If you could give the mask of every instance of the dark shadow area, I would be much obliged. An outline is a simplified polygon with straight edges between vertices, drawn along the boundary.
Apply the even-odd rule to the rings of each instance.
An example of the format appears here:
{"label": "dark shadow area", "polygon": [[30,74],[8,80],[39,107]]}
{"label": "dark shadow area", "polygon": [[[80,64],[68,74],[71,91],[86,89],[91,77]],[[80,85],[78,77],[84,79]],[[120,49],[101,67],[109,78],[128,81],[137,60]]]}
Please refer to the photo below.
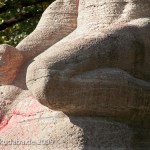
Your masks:
{"label": "dark shadow area", "polygon": [[32,59],[23,64],[17,75],[15,80],[13,81],[13,85],[20,88],[24,90],[27,90],[26,81],[26,75],[28,67],[33,61],[34,63],[34,60]]}
{"label": "dark shadow area", "polygon": [[108,119],[100,117],[83,117],[77,116],[79,117],[71,117],[73,116],[69,117],[71,122],[72,123],[82,129],[83,133],[83,142],[84,148],[83,150],[130,150],[128,149],[137,150],[149,150],[150,148],[150,127],[147,123],[148,126],[127,125],[127,124],[115,121],[112,119]]}

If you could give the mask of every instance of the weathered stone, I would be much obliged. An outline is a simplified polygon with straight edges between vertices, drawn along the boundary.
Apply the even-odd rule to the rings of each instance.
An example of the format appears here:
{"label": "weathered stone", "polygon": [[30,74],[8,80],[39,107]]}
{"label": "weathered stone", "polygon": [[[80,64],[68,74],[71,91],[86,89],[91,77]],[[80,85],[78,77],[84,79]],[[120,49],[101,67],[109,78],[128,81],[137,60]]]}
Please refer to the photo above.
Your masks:
{"label": "weathered stone", "polygon": [[[36,57],[34,62],[29,66],[27,74],[27,84],[28,88],[41,103],[53,109],[62,111],[68,114],[96,115],[101,116],[124,117],[128,119],[132,118],[138,119],[143,117],[143,111],[145,116],[149,116],[150,98],[150,58],[146,56],[150,56],[150,30],[149,25],[150,19],[146,16],[150,14],[149,8],[150,4],[144,5],[138,0],[128,2],[115,0],[106,2],[104,1],[88,1],[82,0],[79,2],[78,23],[77,29],[65,38],[51,47],[40,55]],[[131,15],[140,5],[143,9],[143,12],[137,13],[136,16]],[[134,5],[134,9],[128,9]],[[125,9],[127,14],[125,16]],[[138,111],[134,112],[136,108]]]}
{"label": "weathered stone", "polygon": [[19,51],[15,48],[11,46],[6,44],[2,44],[1,46],[0,44],[0,84],[11,84],[12,82],[15,78],[18,72],[18,71],[23,63],[23,57],[20,51]]}
{"label": "weathered stone", "polygon": [[[6,60],[6,64],[1,63],[0,70],[0,79],[3,84],[13,83],[10,85],[4,85],[0,87],[0,109],[1,113],[0,118],[0,149],[7,150],[13,149],[18,150],[22,149],[27,150],[31,149],[34,150],[100,150],[150,150],[150,50],[150,2],[147,0],[67,0],[56,0],[44,13],[36,29],[18,45],[16,49],[7,45],[2,45],[0,49],[2,62]],[[23,65],[19,73],[18,71],[21,65]],[[18,140],[19,144],[14,144]],[[42,144],[39,140],[44,140]],[[11,57],[8,60],[9,53]],[[28,70],[26,77],[26,68]],[[9,142],[7,145],[3,142]],[[18,72],[16,77],[16,73],[11,72]],[[32,60],[36,55],[37,57]]]}
{"label": "weathered stone", "polygon": [[54,2],[45,10],[35,30],[28,36],[17,45],[17,47],[21,52],[26,60],[29,60],[44,51],[48,48],[54,44],[59,41],[70,33],[76,28],[77,22],[78,9],[77,0],[58,0]]}
{"label": "weathered stone", "polygon": [[[133,136],[131,128],[126,125],[113,121],[113,122],[103,118],[89,117],[83,117],[67,116],[61,112],[56,112],[44,107],[34,99],[32,95],[30,95],[24,91],[24,95],[29,95],[22,99],[18,98],[12,105],[11,109],[1,124],[0,129],[0,135],[1,143],[0,148],[3,148],[3,150],[17,149],[23,149],[42,150],[40,149],[49,150],[58,150],[56,149],[65,150],[80,150],[87,149],[85,150],[104,149],[117,149],[119,148],[129,150]],[[6,142],[10,141],[13,143],[6,146],[2,141]],[[17,142],[17,139],[20,144],[15,144],[12,142]],[[39,142],[43,139],[43,143]],[[26,144],[28,145],[24,145],[23,142]],[[32,142],[37,144],[30,143]]]}

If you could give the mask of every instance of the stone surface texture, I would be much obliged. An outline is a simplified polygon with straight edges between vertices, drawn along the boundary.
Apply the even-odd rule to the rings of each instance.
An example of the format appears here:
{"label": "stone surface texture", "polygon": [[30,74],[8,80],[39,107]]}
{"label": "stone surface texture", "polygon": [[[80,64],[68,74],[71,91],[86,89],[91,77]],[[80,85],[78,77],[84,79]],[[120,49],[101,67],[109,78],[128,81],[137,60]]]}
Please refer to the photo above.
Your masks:
{"label": "stone surface texture", "polygon": [[17,47],[21,52],[24,56],[25,59],[28,60],[34,57],[53,45],[59,41],[70,33],[76,28],[77,24],[78,5],[76,5],[77,1],[78,0],[58,0],[54,2],[45,10],[35,30],[28,36],[17,45]]}
{"label": "stone surface texture", "polygon": [[24,59],[23,56],[20,51],[15,48],[11,46],[6,44],[2,44],[1,46],[0,44],[0,84],[11,84],[12,82],[15,78],[18,72],[18,71],[23,63]]}
{"label": "stone surface texture", "polygon": [[5,150],[13,149],[18,150],[22,149],[27,150],[131,150],[150,150],[150,47],[150,0],[56,0],[44,12],[35,30],[14,48],[8,45],[0,45],[0,85],[0,118],[0,149]]}

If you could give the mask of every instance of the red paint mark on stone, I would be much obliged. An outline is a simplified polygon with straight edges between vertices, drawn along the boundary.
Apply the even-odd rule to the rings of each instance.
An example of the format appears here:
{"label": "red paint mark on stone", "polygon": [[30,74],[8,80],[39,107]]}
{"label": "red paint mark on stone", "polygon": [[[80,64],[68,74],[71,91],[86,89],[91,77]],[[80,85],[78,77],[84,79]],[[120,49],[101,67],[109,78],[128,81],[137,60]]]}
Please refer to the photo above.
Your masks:
{"label": "red paint mark on stone", "polygon": [[[27,97],[25,101],[23,102],[25,102],[25,106],[23,105],[24,103],[21,103],[21,107],[18,107],[18,109],[16,105],[16,109],[18,110],[13,111],[8,118],[7,118],[3,121],[1,122],[0,127],[0,131],[4,130],[3,131],[5,130],[3,129],[8,130],[9,127],[13,127],[16,125],[14,124],[17,124],[21,118],[34,116],[38,113],[41,112],[45,111],[44,110],[43,106],[38,102],[34,96],[30,96],[28,97]],[[16,118],[12,118],[16,116],[17,116],[19,117]],[[10,120],[11,120],[11,124],[10,124],[9,124]],[[32,105],[31,103],[32,101]],[[9,125],[8,127],[8,123]],[[23,111],[25,112],[22,112]]]}
{"label": "red paint mark on stone", "polygon": [[[3,121],[2,122],[0,125],[0,131],[4,129],[9,123],[13,116],[20,115],[18,116],[24,117],[28,117],[33,116],[36,114],[31,112],[32,111],[34,110],[36,106],[33,106],[32,108],[32,106],[28,109],[30,109],[30,112],[27,113],[21,113],[19,110],[17,111],[12,112],[8,118]],[[30,96],[30,97],[27,98],[30,99],[32,98],[33,100],[34,98]],[[12,124],[15,124],[17,120],[12,122],[14,123]]]}
{"label": "red paint mark on stone", "polygon": [[37,114],[29,113],[30,114],[20,113],[19,111],[15,111],[12,113],[11,114],[7,119],[2,122],[0,126],[0,130],[4,129],[9,123],[9,122],[13,116],[18,115],[22,116],[23,117],[27,117],[34,116]]}

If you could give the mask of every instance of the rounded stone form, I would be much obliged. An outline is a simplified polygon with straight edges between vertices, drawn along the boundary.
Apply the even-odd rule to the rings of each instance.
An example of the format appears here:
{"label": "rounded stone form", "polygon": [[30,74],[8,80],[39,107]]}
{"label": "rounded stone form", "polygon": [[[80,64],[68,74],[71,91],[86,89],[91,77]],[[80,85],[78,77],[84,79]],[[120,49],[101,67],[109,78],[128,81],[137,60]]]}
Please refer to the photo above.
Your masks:
{"label": "rounded stone form", "polygon": [[[53,111],[43,106],[33,97],[28,95],[28,92],[23,94],[16,100],[14,99],[12,106],[7,114],[8,117],[4,118],[0,125],[0,140],[6,142],[10,141],[13,143],[6,145],[0,144],[0,149],[8,150],[13,149],[19,150],[21,149],[28,150],[26,149],[38,150],[42,150],[40,149],[47,150],[97,150],[110,149],[114,150],[118,149],[129,150],[131,149],[131,143],[134,136],[132,130],[128,125],[124,124],[114,121],[108,120],[104,118],[91,117],[71,116],[67,116],[63,113],[58,111]],[[13,144],[15,141],[16,143],[18,139],[19,144]],[[26,142],[28,142],[35,142],[32,144]],[[20,144],[24,142],[27,144]],[[17,90],[13,88],[12,90]],[[23,97],[25,95],[28,97]]]}
{"label": "rounded stone form", "polygon": [[77,19],[78,11],[77,4],[76,0],[56,0],[45,10],[37,26],[33,32],[19,43],[16,47],[23,55],[25,59],[25,60],[29,60],[33,58],[47,49],[62,39],[76,29],[77,25]]}
{"label": "rounded stone form", "polygon": [[40,103],[54,110],[64,111],[66,114],[102,116],[122,118],[126,120],[145,120],[149,119],[149,108],[150,104],[148,100],[150,97],[150,80],[149,63],[149,57],[145,57],[150,55],[148,50],[150,46],[148,41],[147,35],[150,31],[146,26],[148,25],[130,24],[130,26],[109,28],[101,30],[97,30],[82,32],[81,31],[80,27],[74,32],[56,44],[51,47],[36,58],[34,62],[28,67],[26,79],[27,86],[28,88]]}

